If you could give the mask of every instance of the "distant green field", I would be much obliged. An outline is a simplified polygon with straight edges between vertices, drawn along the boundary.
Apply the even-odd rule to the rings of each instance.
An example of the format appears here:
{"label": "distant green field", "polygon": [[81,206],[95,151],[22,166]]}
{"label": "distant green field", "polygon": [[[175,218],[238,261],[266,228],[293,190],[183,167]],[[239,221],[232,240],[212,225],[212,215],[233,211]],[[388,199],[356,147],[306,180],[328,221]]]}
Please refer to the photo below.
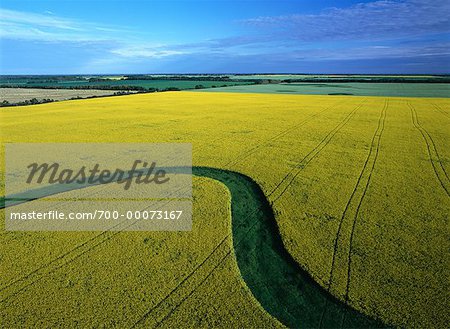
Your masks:
{"label": "distant green field", "polygon": [[315,79],[319,80],[324,79],[333,79],[339,81],[353,79],[376,80],[384,79],[389,78],[396,78],[408,80],[412,80],[429,79],[438,81],[439,80],[447,79],[449,76],[425,75],[361,75],[327,74],[323,75],[323,74],[314,75],[306,74],[255,74],[253,75],[230,75],[229,77],[233,79],[259,79],[282,80],[308,80]]}
{"label": "distant green field", "polygon": [[345,83],[342,82],[338,83],[285,83],[275,84],[245,85],[210,89],[204,91],[211,91],[247,93],[263,93],[286,94],[334,95],[347,95],[370,96],[428,97],[450,97],[450,84],[440,83]]}
{"label": "distant green field", "polygon": [[165,79],[157,80],[111,80],[99,81],[77,80],[73,80],[53,82],[41,81],[38,80],[34,82],[27,79],[0,79],[0,85],[24,87],[47,87],[68,88],[88,86],[96,87],[117,86],[131,86],[142,87],[148,89],[152,88],[161,89],[171,88],[188,89],[194,89],[197,85],[201,85],[206,88],[210,88],[213,86],[221,87],[225,85],[228,86],[233,86],[245,84],[249,84],[249,82],[210,81],[200,80],[163,80]]}

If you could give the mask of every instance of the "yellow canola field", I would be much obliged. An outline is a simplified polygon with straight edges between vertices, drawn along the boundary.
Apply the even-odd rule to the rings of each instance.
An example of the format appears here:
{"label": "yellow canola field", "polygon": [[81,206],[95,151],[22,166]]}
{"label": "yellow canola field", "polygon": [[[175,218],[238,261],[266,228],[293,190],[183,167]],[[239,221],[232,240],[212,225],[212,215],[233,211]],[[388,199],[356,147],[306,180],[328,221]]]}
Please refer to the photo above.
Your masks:
{"label": "yellow canola field", "polygon": [[[143,142],[187,142],[193,144],[193,165],[223,168],[245,173],[259,183],[272,204],[285,246],[297,261],[326,289],[359,310],[393,325],[409,327],[444,327],[448,321],[448,266],[445,258],[450,246],[448,238],[450,147],[449,142],[450,100],[446,99],[207,93],[183,92],[165,92],[0,109],[1,143],[26,142]],[[79,233],[2,233],[1,268],[1,315],[9,325],[81,325],[94,326],[105,323],[122,327],[132,324],[151,311],[140,323],[172,325],[187,323],[193,326],[280,325],[277,321],[264,312],[245,287],[233,258],[204,279],[225,250],[219,250],[197,274],[182,281],[230,231],[229,198],[224,186],[205,179],[194,179],[194,229],[188,233],[158,232],[121,232],[117,234]]]}

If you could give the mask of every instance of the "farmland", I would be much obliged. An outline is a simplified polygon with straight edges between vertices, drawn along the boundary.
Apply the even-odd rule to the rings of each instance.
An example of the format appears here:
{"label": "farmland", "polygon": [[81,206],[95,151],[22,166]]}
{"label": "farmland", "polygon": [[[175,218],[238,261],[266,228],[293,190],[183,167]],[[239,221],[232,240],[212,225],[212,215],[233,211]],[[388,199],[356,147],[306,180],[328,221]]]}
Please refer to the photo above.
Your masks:
{"label": "farmland", "polygon": [[28,88],[0,88],[0,102],[5,101],[9,103],[17,103],[33,99],[34,98],[38,100],[48,99],[57,100],[65,100],[73,98],[83,98],[97,96],[104,96],[113,95],[118,91],[114,90],[77,90],[55,89],[47,89],[47,90]]}
{"label": "farmland", "polygon": [[204,91],[225,92],[256,93],[289,94],[331,95],[380,96],[411,97],[450,97],[450,84],[446,83],[403,83],[357,82],[350,83],[346,82],[323,83],[319,82],[293,82],[289,83],[265,84],[233,86],[225,88],[217,88]]}
{"label": "farmland", "polygon": [[241,74],[230,76],[234,79],[266,79],[283,81],[284,80],[296,80],[300,81],[302,80],[311,82],[315,80],[318,81],[332,79],[336,81],[365,80],[374,82],[386,79],[404,81],[427,80],[430,82],[436,82],[448,80],[449,76],[447,75],[397,75],[393,74],[389,75],[374,75],[354,74],[356,75],[348,74]]}
{"label": "farmland", "polygon": [[[284,246],[300,268],[308,273],[325,290],[362,313],[391,325],[406,327],[444,327],[448,322],[448,272],[445,257],[449,247],[448,215],[450,211],[448,170],[450,165],[449,140],[450,100],[443,98],[402,98],[186,92],[167,92],[39,105],[29,108],[0,109],[1,143],[16,142],[181,142],[193,143],[193,165],[231,170],[249,176],[258,184],[271,205]],[[223,185],[206,177],[194,178],[194,226],[191,232],[170,232],[36,233],[2,232],[1,315],[7,326],[32,326],[38,322],[45,326],[84,326],[177,325],[234,327],[238,326],[281,327],[280,322],[260,305],[241,275],[242,267],[237,261],[231,236],[230,191]],[[248,263],[254,263],[257,255],[249,254]]]}
{"label": "farmland", "polygon": [[38,88],[97,89],[129,90],[135,88],[143,91],[154,90],[179,89],[182,90],[187,89],[202,88],[221,87],[241,85],[252,83],[242,79],[238,80],[221,79],[217,77],[205,76],[199,77],[183,76],[179,77],[169,76],[157,76],[121,77],[94,76],[90,77],[76,76],[32,76],[28,77],[16,76],[4,76],[0,78],[0,86],[5,87]]}

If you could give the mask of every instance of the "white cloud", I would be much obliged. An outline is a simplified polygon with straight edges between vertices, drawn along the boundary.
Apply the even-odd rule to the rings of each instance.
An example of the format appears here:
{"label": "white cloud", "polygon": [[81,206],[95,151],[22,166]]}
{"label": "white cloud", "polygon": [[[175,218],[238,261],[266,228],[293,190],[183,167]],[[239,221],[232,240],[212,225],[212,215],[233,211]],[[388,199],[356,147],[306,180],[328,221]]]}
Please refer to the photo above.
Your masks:
{"label": "white cloud", "polygon": [[115,34],[120,30],[107,26],[101,26],[97,24],[56,16],[49,12],[42,14],[12,10],[0,8],[0,37],[7,39],[30,40],[49,42],[97,42],[116,39]]}
{"label": "white cloud", "polygon": [[382,46],[350,47],[339,49],[305,49],[294,51],[273,54],[268,57],[279,60],[286,59],[290,59],[314,61],[333,60],[353,60],[388,59],[393,59],[397,58],[401,59],[408,58],[434,57],[441,56],[445,57],[450,55],[450,43],[442,43],[438,44],[433,44],[410,46],[403,45],[394,47]]}
{"label": "white cloud", "polygon": [[29,26],[32,25],[34,26],[49,27],[57,29],[63,29],[67,30],[78,31],[83,30],[80,24],[74,21],[69,19],[61,18],[54,16],[49,12],[46,15],[5,9],[0,9],[0,19],[2,22],[7,24],[11,23],[17,25]]}
{"label": "white cloud", "polygon": [[124,58],[160,58],[179,55],[189,53],[184,50],[178,50],[159,44],[149,45],[147,41],[142,41],[132,37],[137,33],[130,33],[125,29],[117,28],[113,26],[104,26],[89,22],[85,22],[56,16],[50,13],[44,14],[40,14],[4,9],[0,9],[0,38],[9,39],[48,42],[82,43],[80,44],[89,43],[92,49],[96,43],[109,60],[111,55]]}
{"label": "white cloud", "polygon": [[177,55],[188,54],[184,51],[168,50],[161,49],[161,47],[153,48],[134,46],[122,48],[112,50],[111,53],[119,55],[123,57],[130,57],[153,58],[159,58]]}
{"label": "white cloud", "polygon": [[330,8],[317,14],[298,14],[282,16],[269,16],[252,18],[240,21],[245,24],[259,28],[267,28],[289,32],[289,38],[304,41],[335,40],[369,40],[384,39],[450,32],[450,2],[446,0],[407,0],[401,1],[385,0],[366,3],[361,3],[345,8]]}

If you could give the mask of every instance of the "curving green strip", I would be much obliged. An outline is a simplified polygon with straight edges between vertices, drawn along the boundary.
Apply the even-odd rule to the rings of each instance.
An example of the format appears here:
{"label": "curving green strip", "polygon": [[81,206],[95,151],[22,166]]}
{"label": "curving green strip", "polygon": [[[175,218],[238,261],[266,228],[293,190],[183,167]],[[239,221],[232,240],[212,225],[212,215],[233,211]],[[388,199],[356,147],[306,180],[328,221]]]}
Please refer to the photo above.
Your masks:
{"label": "curving green strip", "polygon": [[[285,249],[270,205],[259,185],[250,178],[242,174],[226,170],[206,167],[192,167],[192,174],[217,180],[227,186],[231,194],[232,229],[233,243],[238,264],[242,277],[254,296],[264,308],[268,312],[286,326],[294,328],[338,328],[376,328],[385,327],[382,323],[367,317],[339,301],[314,281],[298,264]],[[93,185],[76,185],[72,184],[63,187],[55,185],[32,191],[33,199],[86,187]],[[31,200],[29,191],[16,195],[2,198],[0,208],[9,206]],[[171,172],[183,172],[184,168],[169,168]]]}
{"label": "curving green strip", "polygon": [[367,317],[339,301],[314,281],[298,264],[286,250],[284,246],[270,205],[259,185],[247,176],[235,172],[211,168],[197,167],[192,169],[194,175],[212,178],[225,184],[231,193],[231,200],[233,242],[237,261],[242,277],[254,296],[264,308],[268,312],[286,326],[296,328],[335,328],[339,327],[350,328],[374,328],[385,327],[383,324]]}

